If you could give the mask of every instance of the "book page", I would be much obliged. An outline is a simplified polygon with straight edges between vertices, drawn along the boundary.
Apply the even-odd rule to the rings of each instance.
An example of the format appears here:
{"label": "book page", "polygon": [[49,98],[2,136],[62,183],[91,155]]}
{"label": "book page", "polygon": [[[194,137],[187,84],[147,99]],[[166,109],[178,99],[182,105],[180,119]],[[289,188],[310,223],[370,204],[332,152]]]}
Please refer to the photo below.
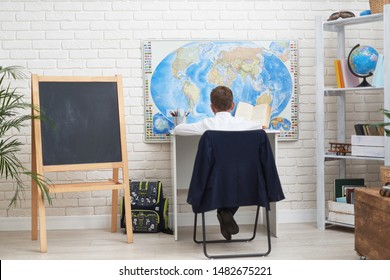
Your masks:
{"label": "book page", "polygon": [[254,106],[248,103],[244,102],[239,102],[235,113],[235,117],[240,118],[247,120],[251,120],[252,118],[252,117]]}
{"label": "book page", "polygon": [[269,104],[259,104],[254,107],[251,120],[252,119],[253,121],[257,121],[262,123],[262,127],[264,128],[268,128],[270,120],[271,108]]}

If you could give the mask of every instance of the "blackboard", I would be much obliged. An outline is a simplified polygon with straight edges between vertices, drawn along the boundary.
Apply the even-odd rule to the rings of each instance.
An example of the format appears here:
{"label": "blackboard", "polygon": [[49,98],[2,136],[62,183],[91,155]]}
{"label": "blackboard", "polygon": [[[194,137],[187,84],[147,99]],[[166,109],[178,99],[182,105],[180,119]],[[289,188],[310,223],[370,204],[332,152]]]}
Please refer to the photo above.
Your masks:
{"label": "blackboard", "polygon": [[45,191],[33,179],[31,183],[32,218],[31,222],[32,230],[32,239],[37,240],[39,231],[41,252],[47,252],[47,246],[45,206],[43,191],[50,193],[76,192],[112,190],[111,231],[117,231],[118,201],[119,190],[123,190],[125,207],[127,242],[132,244],[133,240],[132,231],[130,193],[123,103],[122,80],[120,75],[105,77],[90,76],[86,77],[56,76],[41,76],[32,74],[31,96],[34,109],[32,113],[34,117],[32,124],[32,154],[31,167],[32,173],[46,177],[45,172],[63,172],[112,169],[112,177],[106,180],[75,182],[55,182],[45,183]]}
{"label": "blackboard", "polygon": [[116,82],[75,82],[63,81],[65,82],[39,81],[39,99],[41,115],[43,115],[41,122],[42,156],[44,166],[52,165],[81,164],[117,162],[122,162],[121,149],[120,127],[118,105],[118,91]]}

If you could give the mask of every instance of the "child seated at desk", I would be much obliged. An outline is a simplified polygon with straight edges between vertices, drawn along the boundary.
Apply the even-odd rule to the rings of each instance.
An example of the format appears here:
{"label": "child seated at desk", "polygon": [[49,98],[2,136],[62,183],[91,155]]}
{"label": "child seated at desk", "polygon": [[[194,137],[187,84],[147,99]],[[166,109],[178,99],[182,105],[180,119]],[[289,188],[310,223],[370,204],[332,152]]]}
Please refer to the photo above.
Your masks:
{"label": "child seated at desk", "polygon": [[[233,93],[230,88],[223,86],[218,86],[211,91],[210,96],[211,107],[214,117],[206,118],[196,123],[186,124],[180,124],[175,127],[174,132],[175,135],[202,135],[207,130],[239,131],[262,129],[262,123],[253,121],[250,121],[238,118],[231,115],[231,111],[233,110],[235,105],[233,101]],[[225,208],[217,210],[217,216],[220,226],[221,233],[225,239],[230,240],[232,234],[236,234],[239,232],[239,228],[233,217],[238,208]]]}

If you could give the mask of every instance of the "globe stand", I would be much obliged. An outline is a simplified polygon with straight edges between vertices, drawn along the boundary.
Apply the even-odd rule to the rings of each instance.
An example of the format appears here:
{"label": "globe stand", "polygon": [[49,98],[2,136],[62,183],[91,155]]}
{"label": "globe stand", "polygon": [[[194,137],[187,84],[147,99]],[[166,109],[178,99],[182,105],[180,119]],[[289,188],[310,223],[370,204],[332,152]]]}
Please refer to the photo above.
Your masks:
{"label": "globe stand", "polygon": [[363,78],[363,81],[356,87],[371,87],[372,85],[368,82],[367,82],[366,78],[373,75],[372,74],[371,72],[370,75],[362,77],[362,76],[354,74],[356,75],[354,76],[357,76],[361,78]]}

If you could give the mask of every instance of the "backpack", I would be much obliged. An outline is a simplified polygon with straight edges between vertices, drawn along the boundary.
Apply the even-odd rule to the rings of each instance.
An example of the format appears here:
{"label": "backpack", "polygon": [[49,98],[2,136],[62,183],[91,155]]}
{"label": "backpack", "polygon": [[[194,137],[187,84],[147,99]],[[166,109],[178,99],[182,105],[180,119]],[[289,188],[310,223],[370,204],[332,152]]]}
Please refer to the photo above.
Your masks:
{"label": "backpack", "polygon": [[[172,234],[172,230],[169,229],[168,220],[168,212],[169,202],[168,198],[164,198],[162,184],[160,181],[130,181],[131,208],[132,212],[132,224],[134,233],[153,233],[162,232]],[[121,202],[121,228],[126,228],[124,204],[124,196]]]}

